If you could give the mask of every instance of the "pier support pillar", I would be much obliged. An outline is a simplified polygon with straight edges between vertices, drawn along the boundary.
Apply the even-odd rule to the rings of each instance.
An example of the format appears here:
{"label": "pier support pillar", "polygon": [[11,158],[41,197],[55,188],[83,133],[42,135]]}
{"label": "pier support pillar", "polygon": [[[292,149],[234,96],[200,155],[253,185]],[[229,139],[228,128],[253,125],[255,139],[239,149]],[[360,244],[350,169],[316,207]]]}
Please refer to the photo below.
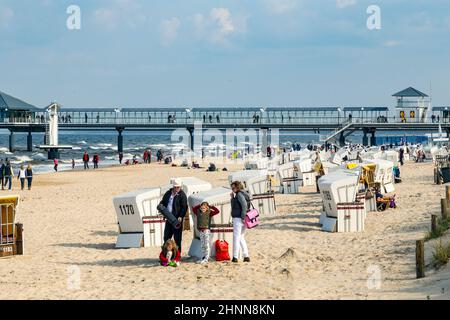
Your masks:
{"label": "pier support pillar", "polygon": [[339,144],[341,147],[345,146],[345,137],[344,132],[341,132],[339,136]]}
{"label": "pier support pillar", "polygon": [[124,129],[122,128],[117,128],[118,134],[118,153],[123,153],[123,136],[122,134]]}
{"label": "pier support pillar", "polygon": [[9,150],[10,152],[14,152],[15,150],[15,135],[13,131],[10,131],[9,140]]}
{"label": "pier support pillar", "polygon": [[262,134],[260,135],[261,139],[261,150],[262,154],[265,154],[268,146],[268,128],[264,128],[260,130]]}
{"label": "pier support pillar", "polygon": [[371,146],[375,146],[377,145],[376,140],[375,131],[372,131],[370,140],[370,144]]}
{"label": "pier support pillar", "polygon": [[188,131],[190,136],[189,141],[189,147],[193,152],[194,150],[194,143],[195,145],[194,139],[195,129],[191,127],[188,127],[187,129]]}
{"label": "pier support pillar", "polygon": [[32,139],[32,135],[31,130],[29,133],[28,131],[27,142],[27,150],[28,152],[32,152],[33,146]]}
{"label": "pier support pillar", "polygon": [[362,140],[363,146],[369,146],[369,143],[368,134],[367,130],[364,130],[363,133],[363,142]]}

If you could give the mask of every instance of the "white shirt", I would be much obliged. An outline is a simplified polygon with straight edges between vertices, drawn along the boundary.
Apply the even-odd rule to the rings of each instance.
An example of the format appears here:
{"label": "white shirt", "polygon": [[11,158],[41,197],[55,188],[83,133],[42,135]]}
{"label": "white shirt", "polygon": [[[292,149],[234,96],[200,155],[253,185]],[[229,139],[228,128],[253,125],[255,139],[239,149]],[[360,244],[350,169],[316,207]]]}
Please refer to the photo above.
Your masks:
{"label": "white shirt", "polygon": [[26,170],[24,169],[20,169],[19,172],[19,178],[26,178]]}
{"label": "white shirt", "polygon": [[172,213],[173,205],[173,201],[175,197],[178,194],[173,195],[175,194],[172,193],[169,199],[168,203],[167,208],[170,213]]}

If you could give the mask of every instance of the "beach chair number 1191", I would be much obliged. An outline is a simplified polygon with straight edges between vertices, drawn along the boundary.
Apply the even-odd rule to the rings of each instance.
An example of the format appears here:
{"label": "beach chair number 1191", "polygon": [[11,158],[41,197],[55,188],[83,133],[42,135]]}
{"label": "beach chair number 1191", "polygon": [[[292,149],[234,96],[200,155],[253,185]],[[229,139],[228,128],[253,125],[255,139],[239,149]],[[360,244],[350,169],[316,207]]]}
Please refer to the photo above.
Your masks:
{"label": "beach chair number 1191", "polygon": [[134,215],[134,209],[133,205],[119,205],[119,209],[120,209],[122,215]]}

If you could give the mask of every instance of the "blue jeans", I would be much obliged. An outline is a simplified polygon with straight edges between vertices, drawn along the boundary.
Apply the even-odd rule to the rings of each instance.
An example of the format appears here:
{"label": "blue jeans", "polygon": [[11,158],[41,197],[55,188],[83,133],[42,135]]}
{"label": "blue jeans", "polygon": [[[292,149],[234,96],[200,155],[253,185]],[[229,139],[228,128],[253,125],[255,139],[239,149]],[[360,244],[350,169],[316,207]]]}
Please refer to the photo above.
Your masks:
{"label": "blue jeans", "polygon": [[27,177],[28,187],[29,191],[30,190],[32,185],[32,181],[33,179],[34,178],[30,177],[28,179]]}
{"label": "blue jeans", "polygon": [[25,189],[24,188],[25,180],[25,178],[20,178],[21,190]]}

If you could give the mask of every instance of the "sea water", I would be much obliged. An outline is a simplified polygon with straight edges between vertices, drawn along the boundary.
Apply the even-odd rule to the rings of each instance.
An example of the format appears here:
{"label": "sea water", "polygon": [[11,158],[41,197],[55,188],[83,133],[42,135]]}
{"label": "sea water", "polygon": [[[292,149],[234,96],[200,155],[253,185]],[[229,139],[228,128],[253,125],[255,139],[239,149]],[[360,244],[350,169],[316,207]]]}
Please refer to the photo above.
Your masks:
{"label": "sea water", "polygon": [[[117,134],[114,130],[101,132],[97,131],[76,132],[62,131],[59,137],[59,144],[73,146],[73,150],[60,150],[59,170],[70,170],[72,159],[76,160],[76,168],[82,167],[82,157],[85,151],[92,157],[94,153],[98,153],[101,159],[100,166],[110,166],[119,164],[117,148]],[[32,164],[36,173],[53,172],[53,162],[48,160],[46,151],[39,149],[39,145],[43,144],[44,135],[39,133],[33,133],[33,152],[26,152],[27,134],[15,133],[15,147],[17,151],[13,153],[9,152],[9,131],[0,132],[0,159],[9,159],[16,169],[20,164]],[[161,149],[166,155],[184,148],[185,146],[171,140],[171,132],[166,131],[136,132],[124,131],[124,162],[134,156],[141,160],[144,150],[151,149],[154,158],[157,150]],[[298,132],[279,132],[279,146],[289,148],[292,143],[299,143],[303,147],[309,143],[316,144],[320,143],[320,137],[327,134],[324,132],[318,133]],[[407,137],[402,133],[397,133],[394,140],[394,132],[377,135],[377,144],[388,143],[403,139],[412,143],[420,141],[412,141],[419,136],[412,133]],[[362,135],[355,133],[347,139],[354,143],[361,143]]]}

